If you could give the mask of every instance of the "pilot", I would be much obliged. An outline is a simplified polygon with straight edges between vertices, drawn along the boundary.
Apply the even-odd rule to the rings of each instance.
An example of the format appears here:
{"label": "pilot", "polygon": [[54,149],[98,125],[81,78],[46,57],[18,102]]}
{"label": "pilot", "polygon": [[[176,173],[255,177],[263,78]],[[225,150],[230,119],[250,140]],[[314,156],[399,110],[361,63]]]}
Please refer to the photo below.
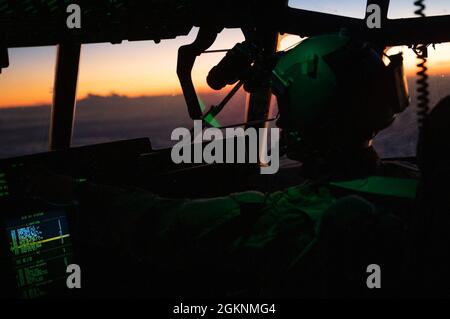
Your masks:
{"label": "pilot", "polygon": [[[74,236],[101,246],[114,246],[148,267],[148,284],[157,296],[267,296],[289,297],[364,296],[394,294],[397,290],[395,284],[401,262],[405,217],[414,197],[417,181],[414,169],[380,161],[371,143],[375,135],[393,122],[396,115],[408,106],[407,88],[403,78],[401,56],[384,57],[365,44],[339,33],[309,38],[281,56],[272,73],[272,89],[278,100],[280,115],[278,124],[282,129],[288,156],[303,162],[302,173],[307,182],[271,193],[248,191],[211,199],[178,199],[164,198],[142,189],[122,188],[88,182],[79,183],[66,176],[46,176],[47,186],[38,181],[36,193],[49,200],[63,202],[75,199],[90,210],[81,217],[82,230]],[[383,272],[383,289],[372,289],[378,280],[368,283],[370,265],[378,265]]]}

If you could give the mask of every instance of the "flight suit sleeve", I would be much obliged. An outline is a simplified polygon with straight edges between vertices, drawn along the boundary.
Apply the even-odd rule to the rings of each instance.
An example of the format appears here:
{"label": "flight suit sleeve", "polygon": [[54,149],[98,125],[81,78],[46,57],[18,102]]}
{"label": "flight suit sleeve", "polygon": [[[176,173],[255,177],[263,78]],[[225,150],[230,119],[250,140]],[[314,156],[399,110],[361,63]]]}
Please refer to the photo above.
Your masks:
{"label": "flight suit sleeve", "polygon": [[170,256],[172,265],[181,259],[185,265],[187,257],[209,248],[205,246],[223,246],[232,245],[234,238],[239,236],[238,232],[246,227],[242,223],[249,223],[253,221],[240,218],[244,207],[263,204],[266,195],[252,191],[208,199],[180,199],[164,198],[145,190],[133,188],[123,188],[87,183],[78,190],[80,202],[84,206],[82,222],[84,228],[88,230],[86,236],[92,242],[102,245],[115,245],[122,250],[139,259],[148,258],[157,255],[162,262],[168,251],[176,252],[177,256]]}
{"label": "flight suit sleeve", "polygon": [[250,287],[272,287],[298,257],[303,255],[314,237],[314,221],[302,208],[309,212],[315,212],[313,203],[323,203],[324,197],[301,196],[301,190],[268,194],[252,191],[231,194],[227,196],[208,199],[181,199],[165,198],[141,189],[128,188],[124,189],[102,185],[86,184],[80,194],[80,201],[88,204],[83,206],[92,207],[90,211],[82,211],[86,216],[83,226],[91,230],[86,238],[99,245],[115,246],[145,264],[149,273],[164,278],[164,287],[178,287],[181,281],[191,280],[184,286],[218,290],[221,291],[233,287],[233,291],[244,291]]}

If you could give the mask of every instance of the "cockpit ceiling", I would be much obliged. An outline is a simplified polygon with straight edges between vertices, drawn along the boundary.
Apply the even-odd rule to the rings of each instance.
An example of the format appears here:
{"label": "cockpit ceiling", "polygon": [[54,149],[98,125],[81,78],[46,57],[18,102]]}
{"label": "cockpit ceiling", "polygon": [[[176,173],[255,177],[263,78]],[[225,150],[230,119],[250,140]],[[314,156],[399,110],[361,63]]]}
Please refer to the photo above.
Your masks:
{"label": "cockpit ceiling", "polygon": [[[53,45],[72,41],[76,43],[99,43],[103,42],[118,43],[124,41],[173,39],[178,36],[187,35],[194,26],[211,28],[218,32],[223,28],[241,28],[247,31],[258,29],[309,36],[330,32],[337,32],[344,28],[356,36],[387,46],[450,42],[450,15],[423,18],[391,19],[385,21],[382,30],[368,28],[365,20],[292,8],[287,6],[287,0],[223,0],[219,1],[205,0],[51,0],[0,0],[0,48]],[[68,29],[66,20],[70,15],[67,11],[67,7],[75,2],[81,9],[81,28]]]}
{"label": "cockpit ceiling", "polygon": [[[119,43],[123,40],[156,40],[169,39],[188,34],[192,27],[190,2],[181,0],[81,0],[77,1],[69,0],[0,0],[0,41],[10,47],[55,45],[69,38],[77,42],[86,43],[106,42]],[[68,6],[74,3],[78,4],[81,9],[82,28],[78,29],[69,29],[66,24],[67,17],[71,14],[66,12]]]}

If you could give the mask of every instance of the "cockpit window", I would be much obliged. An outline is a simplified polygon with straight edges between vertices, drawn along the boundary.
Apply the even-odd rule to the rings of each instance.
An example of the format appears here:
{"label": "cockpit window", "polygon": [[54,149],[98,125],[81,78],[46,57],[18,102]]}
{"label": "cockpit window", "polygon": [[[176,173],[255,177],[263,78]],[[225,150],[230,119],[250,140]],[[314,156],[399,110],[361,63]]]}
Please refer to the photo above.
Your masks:
{"label": "cockpit window", "polygon": [[56,47],[35,47],[33,48],[19,48],[9,49],[10,67],[1,70],[0,79],[0,158],[43,152],[48,150],[48,139],[52,96],[56,55]]}
{"label": "cockpit window", "polygon": [[[97,44],[83,45],[80,67],[72,145],[76,146],[139,137],[150,137],[154,148],[171,147],[170,134],[174,128],[192,126],[176,73],[177,50],[180,46],[193,41],[199,29],[193,29],[189,35],[155,44],[151,41],[125,42],[117,45],[107,44]],[[43,152],[47,150],[56,56],[55,47],[9,49],[10,66],[2,71],[0,79],[0,158]],[[417,126],[416,114],[417,109],[416,82],[417,60],[412,50],[406,47],[390,48],[388,54],[404,51],[405,69],[411,93],[411,106],[399,116],[393,125],[379,134],[373,142],[382,157],[414,156],[416,152]],[[226,53],[217,51],[231,48],[236,43],[244,40],[241,30],[227,29],[221,33],[211,49],[216,52],[203,54],[197,59],[193,72],[193,80],[205,110],[221,101],[230,90],[229,86],[220,91],[213,91],[206,85],[206,76],[211,68],[217,64]],[[430,87],[430,108],[447,95],[450,90],[450,44],[439,44],[429,48],[428,70]],[[218,117],[221,126],[245,122],[246,93],[241,89]],[[285,35],[280,38],[279,50],[286,50],[300,42],[300,36]],[[291,6],[296,4],[305,9],[313,9],[309,1],[291,1]],[[317,1],[317,5],[328,1]]]}
{"label": "cockpit window", "polygon": [[[179,46],[191,43],[199,30],[194,29],[188,36],[162,42],[156,45],[153,41],[126,42],[118,45],[104,44],[83,45],[78,88],[78,100],[74,128],[73,145],[77,146],[131,138],[149,137],[155,149],[172,146],[171,133],[177,127],[192,127],[192,121],[189,116],[176,72],[177,54]],[[197,58],[192,75],[202,105],[207,109],[214,104],[218,104],[230,88],[219,91],[213,91],[206,85],[206,77],[210,69],[222,59],[226,52],[206,53]],[[244,122],[245,93],[241,90],[221,114],[219,120],[221,125]],[[240,30],[223,30],[210,50],[230,49],[237,42],[243,41],[243,36]]]}
{"label": "cockpit window", "polygon": [[[339,1],[331,0],[317,0],[313,1],[305,0],[289,0],[289,7],[325,13],[358,18],[363,18],[365,15],[367,0],[343,0]],[[415,12],[418,8],[414,6],[414,1],[410,0],[395,0],[390,2],[388,17],[392,19],[399,18],[403,18],[416,17]],[[425,14],[428,16],[449,15],[450,11],[450,2],[447,0],[434,0],[425,2],[426,7]]]}
{"label": "cockpit window", "polygon": [[367,0],[347,0],[343,1],[329,0],[317,0],[313,1],[305,0],[289,0],[289,6],[293,8],[301,9],[318,12],[338,15],[357,18],[364,18],[365,16]]}
{"label": "cockpit window", "polygon": [[[419,62],[412,50],[406,47],[395,47],[388,50],[387,54],[394,54],[403,51],[405,71],[407,77],[411,99],[410,107],[397,117],[393,125],[379,133],[374,142],[374,146],[382,157],[397,157],[416,156],[417,128],[417,92],[417,75],[418,69],[416,65]],[[434,48],[430,46],[428,52],[428,66],[430,102],[429,105],[432,109],[438,102],[449,94],[450,90],[450,43],[438,44]]]}
{"label": "cockpit window", "polygon": [[[414,2],[410,0],[396,0],[390,2],[388,17],[392,19],[397,18],[405,18],[416,17],[415,11],[418,9],[414,6]],[[431,1],[425,1],[426,8],[424,13],[428,16],[448,15],[450,12],[450,1],[446,0],[433,0]]]}
{"label": "cockpit window", "polygon": [[[154,148],[164,148],[172,145],[171,132],[176,127],[192,127],[192,121],[189,116],[176,72],[177,53],[180,46],[191,43],[195,39],[198,29],[194,28],[188,36],[163,41],[157,44],[152,41],[125,42],[116,45],[108,44],[90,44],[82,46],[77,93],[77,104],[75,112],[72,146],[86,145],[132,138],[149,137]],[[51,47],[9,49],[10,66],[2,70],[0,77],[0,146],[0,158],[5,158],[47,151],[49,147],[49,132],[56,59],[56,47]],[[203,53],[197,60],[193,70],[193,80],[205,109],[220,102],[231,88],[227,87],[220,91],[213,91],[206,85],[206,77],[210,69],[222,59],[226,52]],[[219,124],[224,125],[244,122],[246,95],[241,89],[218,117]],[[218,37],[215,44],[209,49],[214,51],[231,48],[236,43],[245,40],[239,29],[225,29]]]}

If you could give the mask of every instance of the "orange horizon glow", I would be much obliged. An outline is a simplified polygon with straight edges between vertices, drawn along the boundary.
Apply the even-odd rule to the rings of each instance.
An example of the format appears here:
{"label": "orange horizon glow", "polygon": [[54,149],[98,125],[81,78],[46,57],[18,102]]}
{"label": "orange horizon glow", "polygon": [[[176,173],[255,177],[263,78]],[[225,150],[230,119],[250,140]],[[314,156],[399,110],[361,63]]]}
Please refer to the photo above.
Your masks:
{"label": "orange horizon glow", "polygon": [[[176,89],[169,89],[165,91],[161,91],[153,94],[149,94],[149,92],[126,93],[113,91],[102,93],[104,92],[87,92],[85,95],[77,94],[77,101],[86,99],[90,96],[110,97],[111,96],[122,96],[128,98],[152,97],[169,96],[179,96],[183,95],[181,87]],[[0,109],[5,108],[16,108],[31,107],[52,106],[52,98],[51,98],[47,100],[44,99],[28,102],[27,98],[25,103],[15,103],[0,105]],[[196,90],[199,95],[213,94],[218,92],[212,89],[208,88],[204,88]],[[15,101],[19,101],[22,99],[15,99]]]}
{"label": "orange horizon glow", "polygon": [[[94,44],[83,46],[78,83],[77,100],[85,99],[89,94],[104,96],[115,94],[130,97],[172,95],[182,94],[176,73],[177,50],[179,46],[191,42],[195,36],[195,31],[188,36],[165,41],[157,45],[150,41],[125,42],[121,45],[101,44]],[[0,108],[15,107],[24,107],[40,105],[50,105],[52,102],[56,49],[52,48],[33,48],[39,54],[30,56],[26,53],[28,49],[16,49],[10,56],[11,62],[10,68],[4,69],[0,77]],[[430,76],[445,76],[450,75],[450,44],[441,44],[436,46],[436,50],[430,47],[428,64]],[[215,92],[206,85],[206,76],[211,68],[218,63],[224,54],[205,54],[199,57],[193,71],[194,83],[201,94]],[[218,39],[212,49],[231,48],[234,44],[243,40],[242,34],[235,30],[227,30]],[[396,47],[388,52],[392,53],[400,49],[404,52],[406,76],[414,76],[417,71],[416,65],[418,61],[411,50],[403,47]],[[280,49],[285,49],[298,42],[300,38],[296,36],[288,36],[282,38],[280,42]]]}
{"label": "orange horizon glow", "polygon": [[[115,94],[132,97],[141,96],[176,95],[181,94],[181,89],[176,72],[177,51],[180,46],[190,43],[194,40],[198,29],[194,28],[189,35],[171,40],[164,40],[159,44],[149,41],[124,42],[120,45],[104,44],[90,44],[82,46],[77,93],[77,100],[83,99],[89,94],[105,96]],[[52,100],[56,57],[56,47],[41,47],[37,48],[23,48],[10,50],[10,66],[4,70],[0,76],[0,108],[30,106],[51,104]],[[209,91],[206,84],[206,76],[211,68],[222,59],[224,53],[204,54],[198,58],[193,70],[193,81],[200,92]],[[227,49],[244,40],[242,33],[239,29],[228,29],[219,34],[216,42],[210,49]]]}
{"label": "orange horizon glow", "polygon": [[[51,105],[52,101],[53,89],[47,90],[45,86],[34,86],[30,85],[26,94],[20,90],[19,86],[17,90],[9,90],[6,95],[3,95],[0,100],[0,108],[29,107],[33,107],[47,105]],[[77,92],[77,100],[81,100],[86,98],[90,95],[105,96],[117,95],[121,96],[125,96],[129,98],[135,98],[149,96],[166,96],[181,95],[182,91],[179,83],[168,86],[159,88],[155,90],[143,90],[139,91],[131,88],[120,90],[113,90],[108,87],[94,89],[88,85],[80,86]],[[430,76],[450,76],[450,65],[446,65],[439,68],[432,63],[428,63],[429,73]],[[410,66],[405,65],[405,72],[408,78],[416,76],[417,69],[414,64]],[[201,95],[215,93],[215,91],[205,85],[201,87],[197,87],[197,92]]]}

